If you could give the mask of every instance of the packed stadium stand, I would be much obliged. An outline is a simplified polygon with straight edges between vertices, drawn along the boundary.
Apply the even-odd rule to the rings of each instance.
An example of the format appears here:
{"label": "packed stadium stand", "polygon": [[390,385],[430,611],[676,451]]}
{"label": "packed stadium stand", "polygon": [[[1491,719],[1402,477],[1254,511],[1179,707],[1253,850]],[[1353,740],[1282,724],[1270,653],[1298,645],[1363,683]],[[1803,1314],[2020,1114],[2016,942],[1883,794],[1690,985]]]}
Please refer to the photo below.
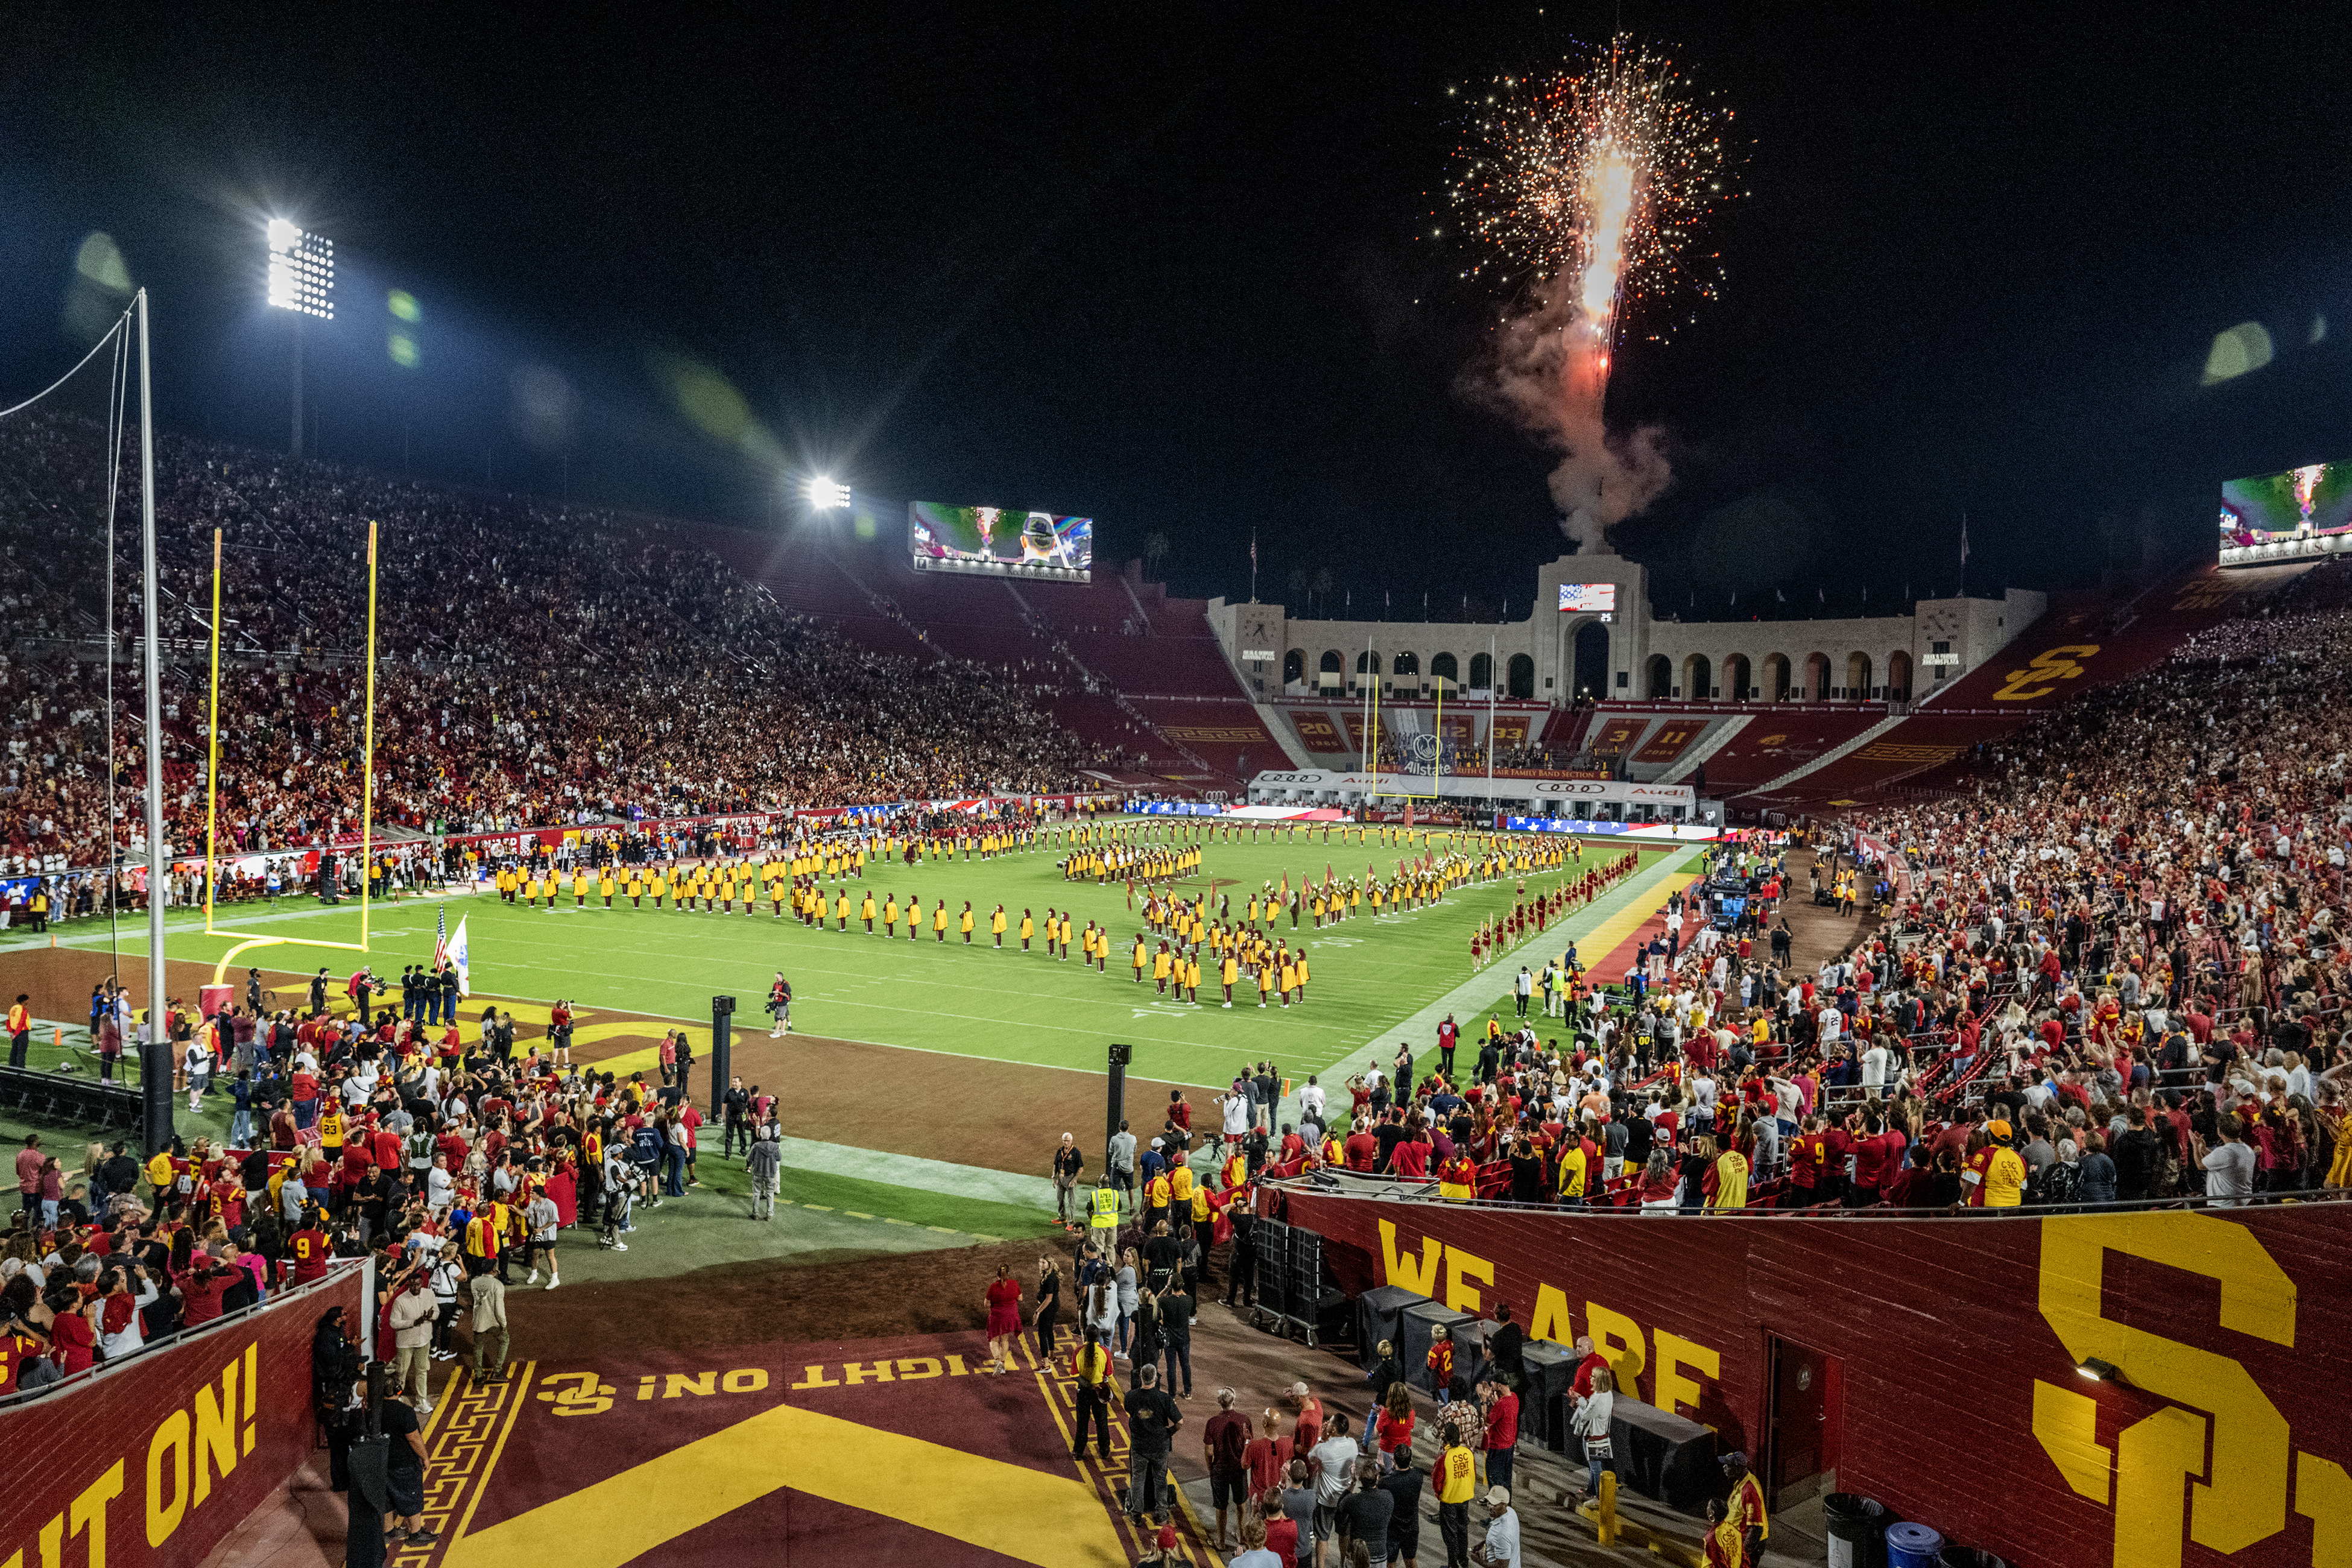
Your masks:
{"label": "packed stadium stand", "polygon": [[[202,841],[205,690],[214,530],[224,534],[221,826],[226,847],[259,851],[330,838],[360,814],[367,523],[380,525],[376,812],[383,826],[505,827],[636,814],[674,815],[1098,787],[1088,768],[1118,767],[1143,739],[1098,712],[1075,734],[1041,700],[1073,685],[1069,664],[1012,617],[990,626],[945,616],[919,630],[888,596],[811,551],[754,582],[711,550],[723,531],[411,483],[168,437],[157,450],[169,836],[177,850]],[[108,717],[104,437],[78,421],[30,416],[0,426],[0,600],[16,616],[15,647],[0,679],[12,723],[1,826],[13,870],[101,864],[110,753],[117,762],[115,807],[137,838],[142,694],[137,671],[136,526],[121,526],[114,581],[111,750]]]}
{"label": "packed stadium stand", "polygon": [[886,651],[925,650],[989,670],[1037,697],[1078,740],[1117,761],[1108,776],[1118,782],[1229,790],[1244,766],[1283,765],[1286,756],[1256,714],[1206,620],[1205,601],[1169,596],[1162,585],[1106,569],[1087,584],[916,572],[896,528],[887,522],[870,542],[820,523],[803,527],[782,543],[730,530],[704,530],[709,547],[794,608],[838,619],[845,635]]}
{"label": "packed stadium stand", "polygon": [[1906,713],[1870,709],[1866,724],[1849,720],[1823,735],[1810,754],[1790,753],[1790,766],[1764,778],[1737,777],[1712,764],[1709,776],[1719,785],[1746,785],[1737,803],[1748,810],[1782,812],[1834,809],[1930,787],[1929,775],[2021,725],[2030,718],[2147,669],[2217,623],[2263,607],[2267,598],[2306,569],[2291,567],[2221,572],[2206,567],[2174,575],[2135,595],[2118,600],[2089,592],[2063,597],[1998,657]]}

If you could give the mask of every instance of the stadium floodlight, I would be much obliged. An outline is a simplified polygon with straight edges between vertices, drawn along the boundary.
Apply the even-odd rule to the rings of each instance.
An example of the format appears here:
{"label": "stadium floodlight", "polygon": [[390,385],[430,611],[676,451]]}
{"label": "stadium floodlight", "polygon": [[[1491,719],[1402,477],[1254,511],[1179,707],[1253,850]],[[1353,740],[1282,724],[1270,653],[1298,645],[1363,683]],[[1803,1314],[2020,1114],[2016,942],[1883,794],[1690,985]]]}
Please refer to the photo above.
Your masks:
{"label": "stadium floodlight", "polygon": [[268,305],[291,312],[293,322],[290,455],[299,459],[304,451],[304,425],[301,321],[306,317],[332,320],[333,258],[331,241],[305,230],[289,219],[275,216],[266,226],[267,245],[266,298]]}
{"label": "stadium floodlight", "polygon": [[851,486],[823,476],[814,476],[805,482],[804,494],[809,505],[819,511],[849,506],[852,500]]}
{"label": "stadium floodlight", "polygon": [[267,301],[270,306],[323,319],[332,319],[333,249],[331,241],[304,230],[289,219],[274,218],[268,223]]}

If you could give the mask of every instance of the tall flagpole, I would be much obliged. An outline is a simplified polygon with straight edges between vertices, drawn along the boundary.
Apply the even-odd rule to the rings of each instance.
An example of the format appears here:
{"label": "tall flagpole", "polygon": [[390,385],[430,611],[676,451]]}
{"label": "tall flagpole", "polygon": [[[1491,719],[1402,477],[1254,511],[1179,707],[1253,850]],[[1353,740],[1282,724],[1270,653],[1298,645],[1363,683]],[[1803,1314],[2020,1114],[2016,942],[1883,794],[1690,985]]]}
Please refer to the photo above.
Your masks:
{"label": "tall flagpole", "polygon": [[1489,692],[1488,764],[1487,771],[1488,796],[1490,806],[1495,797],[1494,784],[1494,754],[1496,743],[1495,726],[1496,713],[1494,681],[1497,650],[1496,637],[1490,633]]}
{"label": "tall flagpole", "polygon": [[223,531],[216,526],[214,536],[209,692],[207,724],[205,922],[208,935],[214,929],[215,902],[214,889],[216,858],[216,812],[219,747],[219,682]]}
{"label": "tall flagpole", "polygon": [[362,873],[361,884],[361,951],[369,952],[369,926],[373,869],[372,824],[373,820],[373,713],[377,605],[378,521],[372,520],[369,524],[367,555],[369,579],[366,651],[362,805]]}
{"label": "tall flagpole", "polygon": [[173,1141],[173,1080],[169,1058],[164,905],[166,889],[163,809],[159,638],[160,581],[157,558],[148,297],[143,288],[135,297],[139,338],[144,647],[142,664],[144,689],[148,921],[148,1028],[141,1060],[145,1151],[150,1156],[168,1149]]}

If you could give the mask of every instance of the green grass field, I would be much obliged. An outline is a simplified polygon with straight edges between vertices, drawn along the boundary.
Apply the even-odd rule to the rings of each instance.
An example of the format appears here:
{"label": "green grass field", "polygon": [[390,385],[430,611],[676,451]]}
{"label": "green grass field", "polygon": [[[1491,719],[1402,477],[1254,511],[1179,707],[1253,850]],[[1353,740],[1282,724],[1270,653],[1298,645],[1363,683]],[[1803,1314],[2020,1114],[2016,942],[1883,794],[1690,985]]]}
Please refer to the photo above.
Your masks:
{"label": "green grass field", "polygon": [[[1698,864],[1695,849],[1643,849],[1638,871],[1548,933],[1472,975],[1466,941],[1478,921],[1510,905],[1512,881],[1463,889],[1433,909],[1351,920],[1321,933],[1302,923],[1314,976],[1303,1006],[1257,1008],[1254,991],[1224,1011],[1208,984],[1200,1007],[1162,999],[1129,979],[1126,952],[1141,923],[1120,886],[1066,883],[1045,848],[984,861],[869,866],[865,884],[877,894],[972,903],[982,925],[969,949],[951,928],[946,943],[867,936],[854,917],[850,932],[808,931],[791,920],[664,908],[524,909],[483,895],[449,900],[450,924],[467,915],[475,992],[620,1008],[707,1022],[714,993],[739,998],[739,1026],[757,1028],[771,973],[782,968],[795,986],[794,1025],[802,1033],[1086,1070],[1101,1070],[1108,1041],[1135,1045],[1134,1072],[1178,1082],[1222,1086],[1240,1061],[1269,1057],[1294,1072],[1318,1072],[1378,1045],[1385,1059],[1401,1037],[1429,1049],[1436,1018],[1448,1010],[1465,1022],[1503,1003],[1515,968],[1577,942],[1588,962],[1603,954],[1662,902],[1678,875]],[[1403,848],[1315,842],[1206,845],[1202,879],[1241,900],[1262,881],[1322,874],[1327,863],[1361,877],[1368,860],[1391,872]],[[1116,942],[1108,975],[1017,949],[1020,911],[1051,906],[1108,924]],[[250,932],[338,942],[357,939],[357,910],[289,899],[273,913],[257,905],[221,910],[219,923]],[[375,909],[371,961],[386,974],[431,954],[436,905],[430,899]],[[357,962],[353,953],[279,945],[251,950],[237,962],[300,972],[324,963],[340,977]],[[203,934],[201,922],[176,916],[166,943],[173,958],[216,960],[235,939]],[[1013,923],[1003,952],[990,946],[986,917],[1002,901]],[[1587,843],[1586,863],[1622,851],[1613,845]],[[76,945],[105,942],[103,930],[65,936]],[[1528,879],[1531,888],[1550,887],[1564,872]]]}

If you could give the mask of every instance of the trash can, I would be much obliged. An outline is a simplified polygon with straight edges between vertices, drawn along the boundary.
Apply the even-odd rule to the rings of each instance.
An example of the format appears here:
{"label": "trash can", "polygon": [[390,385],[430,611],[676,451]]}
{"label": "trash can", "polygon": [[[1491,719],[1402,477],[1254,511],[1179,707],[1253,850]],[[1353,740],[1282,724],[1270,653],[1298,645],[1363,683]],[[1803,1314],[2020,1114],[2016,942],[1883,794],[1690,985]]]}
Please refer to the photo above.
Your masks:
{"label": "trash can", "polygon": [[2006,1560],[1987,1550],[1969,1547],[1947,1545],[1942,1551],[1940,1559],[1943,1568],[2011,1568]]}
{"label": "trash can", "polygon": [[1884,1568],[1886,1510],[1878,1500],[1855,1494],[1832,1493],[1823,1500],[1829,1568]]}
{"label": "trash can", "polygon": [[1885,1531],[1886,1568],[1937,1568],[1944,1540],[1933,1528],[1914,1522],[1904,1521],[1890,1524]]}

